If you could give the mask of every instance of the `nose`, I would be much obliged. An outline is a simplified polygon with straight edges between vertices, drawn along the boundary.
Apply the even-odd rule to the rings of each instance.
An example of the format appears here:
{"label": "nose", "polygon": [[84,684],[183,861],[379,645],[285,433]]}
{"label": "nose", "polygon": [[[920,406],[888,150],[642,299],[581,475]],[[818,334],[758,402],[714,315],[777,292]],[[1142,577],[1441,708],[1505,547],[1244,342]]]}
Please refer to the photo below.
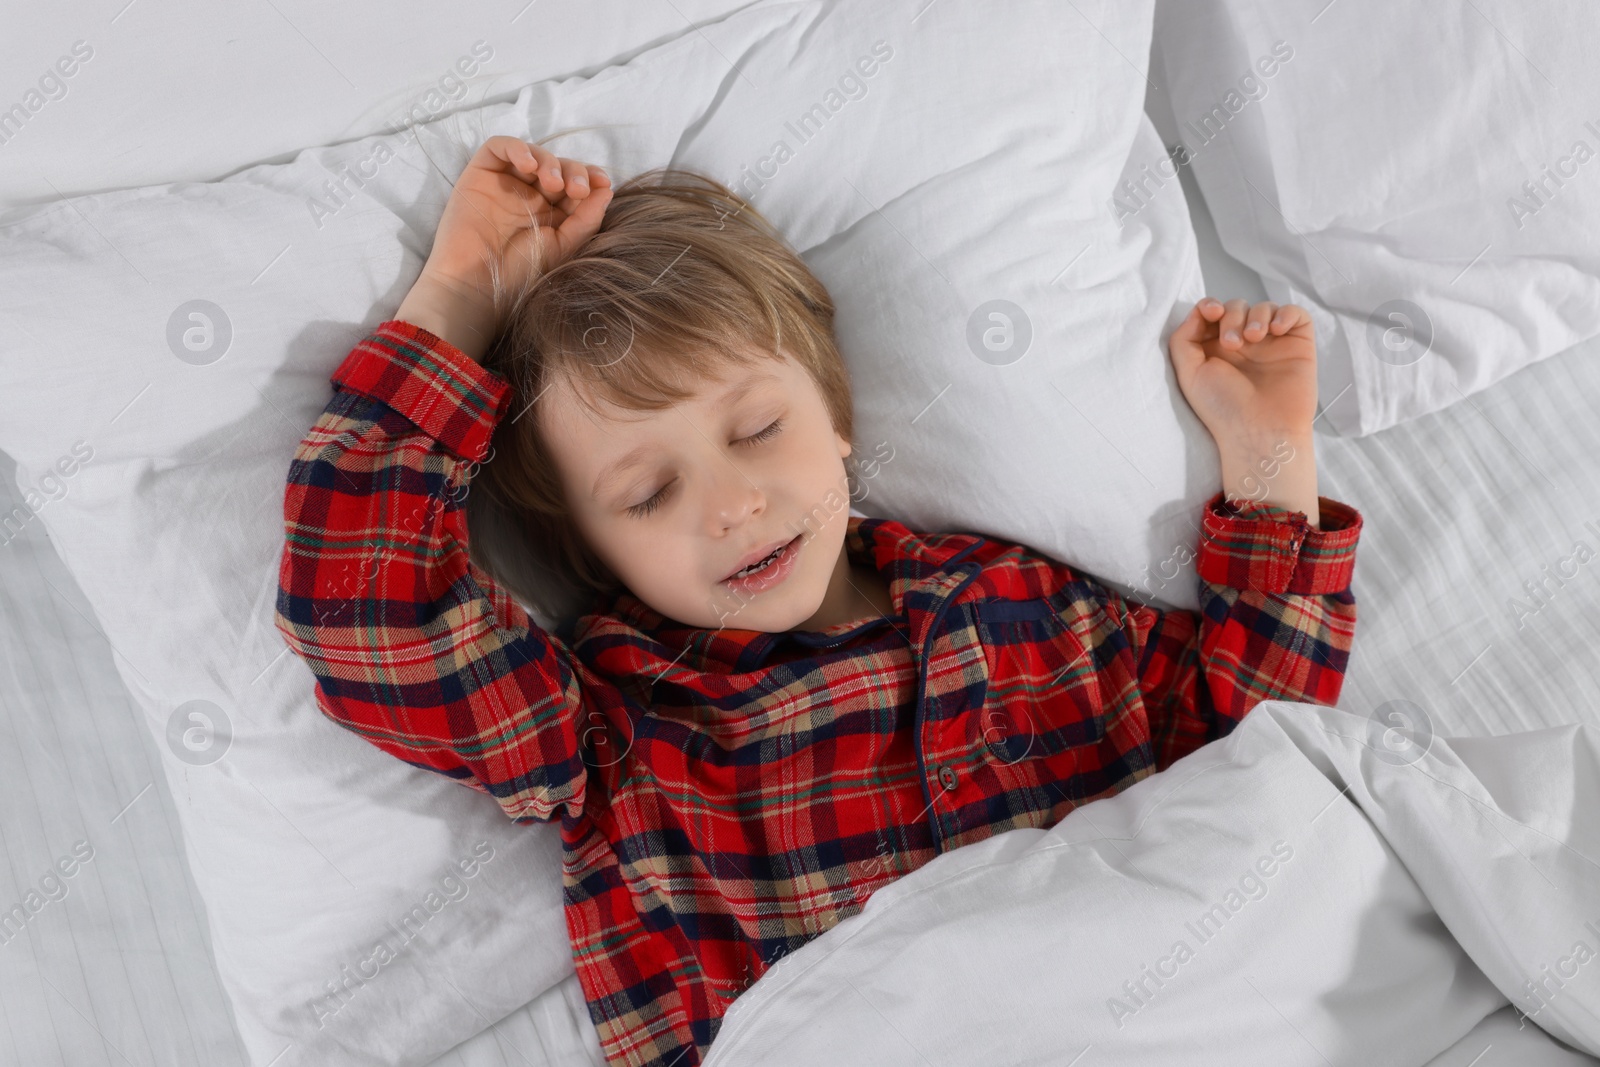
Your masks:
{"label": "nose", "polygon": [[714,464],[709,489],[708,523],[712,533],[718,534],[737,527],[763,511],[765,506],[764,492],[734,463],[724,458]]}

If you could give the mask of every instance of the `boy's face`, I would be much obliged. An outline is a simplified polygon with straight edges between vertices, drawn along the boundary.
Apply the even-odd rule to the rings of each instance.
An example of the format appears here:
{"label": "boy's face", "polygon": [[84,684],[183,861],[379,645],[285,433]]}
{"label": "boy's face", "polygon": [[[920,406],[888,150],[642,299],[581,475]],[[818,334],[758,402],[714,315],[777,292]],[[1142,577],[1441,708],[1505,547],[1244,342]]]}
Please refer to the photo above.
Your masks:
{"label": "boy's face", "polygon": [[[745,366],[732,365],[701,380],[690,398],[658,411],[636,411],[597,399],[591,411],[568,380],[556,379],[538,407],[539,430],[558,471],[571,515],[586,543],[639,600],[668,617],[693,626],[778,632],[798,628],[818,611],[840,560],[850,507],[845,461],[851,444],[833,430],[824,400],[806,370],[787,354]],[[777,550],[776,558],[734,574]]]}

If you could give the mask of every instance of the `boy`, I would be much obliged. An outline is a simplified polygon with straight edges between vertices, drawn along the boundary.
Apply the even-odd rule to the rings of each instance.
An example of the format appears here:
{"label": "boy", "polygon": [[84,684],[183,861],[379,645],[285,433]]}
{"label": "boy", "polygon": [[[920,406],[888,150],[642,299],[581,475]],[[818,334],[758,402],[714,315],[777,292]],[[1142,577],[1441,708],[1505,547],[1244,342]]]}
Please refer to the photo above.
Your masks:
{"label": "boy", "polygon": [[[289,473],[278,626],[316,674],[323,713],[391,754],[489,793],[515,821],[562,820],[566,917],[578,973],[607,1058],[616,1065],[698,1065],[729,1002],[780,957],[859,910],[873,891],[948,849],[1017,827],[1049,827],[1082,802],[1114,793],[1231,729],[1256,702],[1336,701],[1357,615],[1349,586],[1361,515],[1316,493],[1312,435],[1316,391],[1313,329],[1301,308],[1202,301],[1169,341],[1181,388],[1220,446],[1226,487],[1205,508],[1199,558],[1202,612],[1158,612],[1026,549],[967,534],[922,534],[827,503],[848,500],[851,410],[827,292],[754,210],[714,181],[655,171],[614,190],[604,172],[506,136],[484,144],[456,184],[423,272],[392,319],[359,344],[332,377],[337,392],[299,449]],[[489,453],[484,485],[523,520],[531,541],[601,601],[560,635],[547,634],[469,558],[462,499]]]}

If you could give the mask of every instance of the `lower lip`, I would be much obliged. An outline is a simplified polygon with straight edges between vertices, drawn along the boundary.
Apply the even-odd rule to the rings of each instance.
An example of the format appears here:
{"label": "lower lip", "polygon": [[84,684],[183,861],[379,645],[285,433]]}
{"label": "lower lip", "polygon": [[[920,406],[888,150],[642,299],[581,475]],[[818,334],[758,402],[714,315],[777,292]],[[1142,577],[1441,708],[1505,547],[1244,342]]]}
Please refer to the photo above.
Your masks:
{"label": "lower lip", "polygon": [[761,571],[742,577],[726,579],[721,583],[734,591],[745,594],[755,594],[771,589],[786,579],[794,568],[801,544],[799,535],[781,549],[778,556]]}

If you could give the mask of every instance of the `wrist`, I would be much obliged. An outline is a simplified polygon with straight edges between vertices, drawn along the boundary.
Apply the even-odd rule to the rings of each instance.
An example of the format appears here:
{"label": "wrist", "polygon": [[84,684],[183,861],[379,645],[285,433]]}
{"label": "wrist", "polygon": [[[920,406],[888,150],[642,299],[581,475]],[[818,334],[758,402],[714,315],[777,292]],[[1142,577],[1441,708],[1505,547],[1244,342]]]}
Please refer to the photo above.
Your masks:
{"label": "wrist", "polygon": [[394,317],[426,330],[455,347],[475,361],[481,361],[498,331],[498,317],[491,295],[482,292],[474,286],[431,272],[425,267],[401,303]]}
{"label": "wrist", "polygon": [[1307,428],[1276,431],[1252,431],[1217,439],[1221,463],[1224,499],[1236,507],[1250,502],[1280,507],[1292,512],[1303,512],[1310,527],[1321,528],[1313,433]]}

